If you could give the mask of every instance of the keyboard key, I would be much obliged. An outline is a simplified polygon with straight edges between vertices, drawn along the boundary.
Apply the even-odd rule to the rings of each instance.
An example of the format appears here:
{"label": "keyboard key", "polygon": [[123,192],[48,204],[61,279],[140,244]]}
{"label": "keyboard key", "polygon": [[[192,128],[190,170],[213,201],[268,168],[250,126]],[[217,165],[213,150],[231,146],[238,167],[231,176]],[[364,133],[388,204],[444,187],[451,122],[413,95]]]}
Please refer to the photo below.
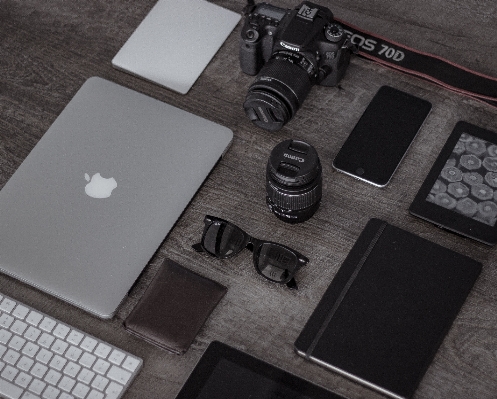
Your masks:
{"label": "keyboard key", "polygon": [[49,348],[55,340],[55,337],[44,332],[38,340],[38,344],[46,348]]}
{"label": "keyboard key", "polygon": [[87,385],[84,385],[80,383],[77,383],[75,388],[73,389],[72,393],[76,398],[83,399],[88,393],[90,389]]}
{"label": "keyboard key", "polygon": [[65,367],[63,371],[64,374],[69,376],[75,378],[77,374],[78,374],[82,367],[75,363],[71,362],[69,362]]}
{"label": "keyboard key", "polygon": [[69,392],[72,390],[76,383],[76,380],[73,379],[67,376],[64,376],[58,385],[58,389],[59,388],[67,392]]}
{"label": "keyboard key", "polygon": [[31,342],[27,342],[27,343],[22,350],[22,353],[25,355],[32,357],[34,357],[40,348],[39,346]]}
{"label": "keyboard key", "polygon": [[85,367],[90,368],[91,368],[94,363],[96,359],[97,358],[93,355],[88,353],[84,353],[81,358],[80,357],[79,363]]}
{"label": "keyboard key", "polygon": [[86,399],[103,399],[105,397],[104,394],[95,390],[91,390],[89,394]]}
{"label": "keyboard key", "polygon": [[43,315],[35,311],[31,311],[28,315],[26,319],[26,321],[30,324],[34,326],[38,326],[38,325],[43,318]]}
{"label": "keyboard key", "polygon": [[0,384],[0,395],[9,399],[20,399],[23,392],[23,389],[7,381],[2,381]]}
{"label": "keyboard key", "polygon": [[105,344],[101,343],[96,347],[95,352],[93,353],[102,358],[106,358],[108,356],[112,349],[111,347]]}
{"label": "keyboard key", "polygon": [[10,330],[16,334],[21,335],[23,335],[24,331],[25,331],[28,325],[24,322],[20,320],[16,320],[12,326],[11,325]]}
{"label": "keyboard key", "polygon": [[10,340],[13,334],[9,331],[4,329],[1,329],[0,332],[0,343],[3,344],[7,344]]}
{"label": "keyboard key", "polygon": [[50,367],[60,371],[61,370],[62,370],[65,365],[67,362],[68,361],[64,358],[56,354],[50,362]]}
{"label": "keyboard key", "polygon": [[84,368],[83,368],[77,377],[77,380],[87,385],[91,385],[90,384],[96,374],[92,371],[88,369]]}
{"label": "keyboard key", "polygon": [[65,356],[68,359],[73,361],[77,361],[83,352],[82,350],[74,346],[70,346],[68,350],[66,351]]}
{"label": "keyboard key", "polygon": [[56,322],[56,321],[48,317],[44,317],[40,324],[39,323],[39,328],[47,332],[51,332],[57,323]]}
{"label": "keyboard key", "polygon": [[46,382],[52,385],[57,385],[57,384],[62,377],[62,374],[54,370],[49,370],[47,374],[45,375],[44,380]]}
{"label": "keyboard key", "polygon": [[4,298],[3,301],[0,302],[0,310],[7,313],[11,313],[11,312],[17,304],[16,302],[8,298]]}
{"label": "keyboard key", "polygon": [[[21,398],[22,399],[39,399],[39,396],[32,394],[29,392],[27,390]],[[61,398],[63,397],[59,398],[59,399],[63,399]],[[71,399],[73,398],[68,398]]]}
{"label": "keyboard key", "polygon": [[66,337],[70,330],[71,329],[67,326],[62,324],[58,324],[54,330],[53,333],[56,337],[63,339]]}
{"label": "keyboard key", "polygon": [[0,376],[4,379],[12,382],[17,375],[19,371],[15,368],[9,365],[7,365],[3,370]]}
{"label": "keyboard key", "polygon": [[119,366],[126,357],[126,355],[122,352],[118,350],[113,350],[108,359],[108,360],[114,364]]}
{"label": "keyboard key", "polygon": [[43,399],[56,399],[58,396],[60,392],[60,390],[54,387],[50,386],[48,386],[43,393],[42,396]]}
{"label": "keyboard key", "polygon": [[27,388],[33,377],[32,377],[24,372],[21,372],[17,377],[15,381],[16,384],[24,388]]}
{"label": "keyboard key", "polygon": [[33,380],[28,388],[30,391],[39,396],[46,386],[46,382],[45,384],[43,381],[36,379],[34,380]]}
{"label": "keyboard key", "polygon": [[54,352],[61,355],[65,352],[69,345],[65,342],[59,339],[56,339],[56,340],[50,349]]}
{"label": "keyboard key", "polygon": [[123,367],[129,371],[132,372],[136,371],[140,363],[140,361],[136,358],[129,356],[128,356],[123,364]]}
{"label": "keyboard key", "polygon": [[2,360],[9,364],[14,365],[15,365],[21,356],[22,355],[18,352],[11,349],[8,349],[4,356],[3,356]]}
{"label": "keyboard key", "polygon": [[14,321],[14,317],[6,313],[3,313],[0,317],[0,328],[2,328],[9,329],[11,325]]}
{"label": "keyboard key", "polygon": [[36,341],[40,335],[42,331],[32,326],[29,326],[24,335],[25,338],[31,341]]}
{"label": "keyboard key", "polygon": [[22,370],[27,372],[28,371],[29,371],[35,362],[34,361],[34,360],[29,358],[25,356],[22,356],[17,364],[17,367]]}
{"label": "keyboard key", "polygon": [[31,370],[30,373],[34,376],[40,379],[44,376],[48,369],[49,368],[44,365],[39,363],[35,363],[35,364]]}
{"label": "keyboard key", "polygon": [[19,352],[20,351],[22,350],[26,341],[24,338],[14,335],[12,339],[9,341],[8,346],[13,349]]}
{"label": "keyboard key", "polygon": [[54,354],[51,352],[45,349],[41,349],[39,353],[37,354],[36,359],[37,361],[42,363],[47,365],[52,358]]}
{"label": "keyboard key", "polygon": [[110,366],[110,363],[107,362],[101,359],[98,359],[92,369],[98,373],[103,375],[106,373]]}
{"label": "keyboard key", "polygon": [[128,382],[131,376],[131,373],[127,371],[116,366],[112,366],[107,375],[108,378],[121,384],[124,385]]}
{"label": "keyboard key", "polygon": [[29,309],[25,306],[19,304],[14,310],[12,313],[12,315],[18,319],[22,320],[26,317],[29,312]]}
{"label": "keyboard key", "polygon": [[78,345],[79,345],[82,340],[84,336],[83,334],[77,331],[73,330],[72,330],[67,338],[67,341],[72,344],[77,346]]}
{"label": "keyboard key", "polygon": [[111,382],[106,390],[106,394],[107,394],[106,398],[109,399],[114,399],[118,398],[123,388],[122,386],[114,382]]}
{"label": "keyboard key", "polygon": [[81,344],[81,347],[85,350],[89,352],[93,352],[93,351],[96,346],[98,342],[94,339],[90,337],[85,337],[85,338]]}
{"label": "keyboard key", "polygon": [[109,383],[109,380],[106,378],[100,375],[98,375],[93,381],[91,385],[92,387],[101,391],[102,391],[106,388]]}

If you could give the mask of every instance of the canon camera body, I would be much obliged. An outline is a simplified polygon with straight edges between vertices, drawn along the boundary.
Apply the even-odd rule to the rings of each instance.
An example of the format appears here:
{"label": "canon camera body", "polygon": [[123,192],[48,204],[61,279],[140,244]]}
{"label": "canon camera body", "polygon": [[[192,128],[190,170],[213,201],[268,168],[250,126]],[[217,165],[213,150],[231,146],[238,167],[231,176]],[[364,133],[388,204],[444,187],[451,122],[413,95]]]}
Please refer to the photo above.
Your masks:
{"label": "canon camera body", "polygon": [[350,60],[350,55],[353,49],[341,25],[334,21],[332,12],[328,8],[305,1],[293,10],[278,8],[265,2],[247,7],[244,25],[241,32],[240,53],[240,63],[243,73],[258,76],[249,88],[244,105],[245,112],[252,122],[268,131],[276,131],[292,118],[303,102],[313,85],[336,86],[344,75]]}

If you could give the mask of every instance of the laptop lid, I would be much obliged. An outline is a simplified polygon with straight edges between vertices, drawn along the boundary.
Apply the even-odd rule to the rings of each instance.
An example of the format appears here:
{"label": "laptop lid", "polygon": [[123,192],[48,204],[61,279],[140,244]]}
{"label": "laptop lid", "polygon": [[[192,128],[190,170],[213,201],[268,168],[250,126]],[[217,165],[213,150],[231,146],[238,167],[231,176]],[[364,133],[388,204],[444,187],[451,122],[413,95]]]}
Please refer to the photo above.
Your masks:
{"label": "laptop lid", "polygon": [[116,68],[148,80],[181,93],[186,94],[239,21],[242,15],[203,0],[159,0],[112,60],[112,65]]}
{"label": "laptop lid", "polygon": [[0,270],[42,290],[50,293],[102,318],[111,318],[116,309],[211,170],[230,145],[234,133],[229,129],[139,93],[94,76],[83,85],[0,192]]}

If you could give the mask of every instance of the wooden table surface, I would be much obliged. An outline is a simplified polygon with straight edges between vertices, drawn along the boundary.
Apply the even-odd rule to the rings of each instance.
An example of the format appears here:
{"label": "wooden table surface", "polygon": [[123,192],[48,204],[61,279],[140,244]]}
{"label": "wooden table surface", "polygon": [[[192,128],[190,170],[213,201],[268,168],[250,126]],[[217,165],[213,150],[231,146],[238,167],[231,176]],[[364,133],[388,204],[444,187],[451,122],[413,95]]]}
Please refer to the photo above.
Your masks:
{"label": "wooden table surface", "polygon": [[[497,109],[355,56],[339,88],[315,86],[294,119],[278,132],[271,133],[253,126],[244,114],[242,104],[253,77],[243,74],[238,64],[238,50],[241,21],[188,93],[182,95],[113,69],[111,60],[156,2],[152,0],[49,0],[0,0],[0,188],[4,185],[86,79],[92,76],[100,76],[226,126],[234,131],[233,144],[148,264],[139,281],[111,320],[100,320],[72,306],[0,274],[0,291],[144,358],[144,367],[124,398],[174,398],[211,340],[222,341],[349,398],[382,398],[380,394],[296,356],[292,345],[369,218],[376,217],[483,262],[483,271],[416,392],[415,398],[497,398],[497,249],[446,232],[408,214],[408,208],[457,120],[464,120],[497,132]],[[414,48],[440,56],[481,73],[497,76],[497,5],[492,1],[376,0],[320,1],[338,18]],[[332,169],[332,160],[378,88],[386,84],[432,101],[433,110],[389,185],[382,189],[357,181]],[[199,333],[188,352],[181,356],[170,354],[126,333],[121,324],[141,297],[163,259],[167,257],[228,287],[228,292]],[[268,154],[277,143],[288,138],[302,139],[314,145],[323,164],[323,200],[317,213],[306,223],[290,225],[276,219],[266,207],[264,179]],[[190,247],[200,239],[205,213],[234,221],[254,236],[286,244],[308,256],[311,262],[298,273],[299,291],[292,291],[265,281],[254,271],[249,250],[226,262],[195,253]],[[241,13],[245,1],[214,0],[216,4]],[[277,0],[273,5],[291,9],[298,4],[287,0]],[[184,36],[198,32],[177,32]]]}

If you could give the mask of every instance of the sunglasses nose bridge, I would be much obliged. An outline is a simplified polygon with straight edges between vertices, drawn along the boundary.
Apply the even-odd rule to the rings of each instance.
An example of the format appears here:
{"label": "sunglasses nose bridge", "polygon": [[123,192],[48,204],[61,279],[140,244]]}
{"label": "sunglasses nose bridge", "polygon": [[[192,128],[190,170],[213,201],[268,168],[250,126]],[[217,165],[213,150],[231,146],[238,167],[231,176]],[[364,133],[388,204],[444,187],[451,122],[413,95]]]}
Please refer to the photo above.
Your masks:
{"label": "sunglasses nose bridge", "polygon": [[259,240],[247,234],[246,237],[246,243],[245,248],[246,248],[252,252],[256,252],[255,250],[258,248],[261,243],[261,240]]}

